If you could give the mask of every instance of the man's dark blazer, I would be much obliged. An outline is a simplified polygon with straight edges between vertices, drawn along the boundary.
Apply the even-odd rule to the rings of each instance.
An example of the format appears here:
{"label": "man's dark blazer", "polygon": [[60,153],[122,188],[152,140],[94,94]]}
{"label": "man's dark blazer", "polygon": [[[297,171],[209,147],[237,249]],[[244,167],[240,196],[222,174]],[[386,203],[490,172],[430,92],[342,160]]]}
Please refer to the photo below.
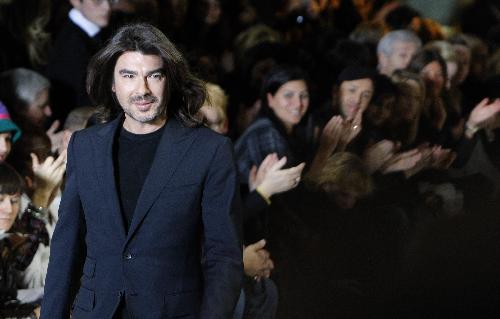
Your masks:
{"label": "man's dark blazer", "polygon": [[51,244],[51,254],[42,307],[42,319],[68,319],[72,305],[72,319],[92,318],[97,319],[112,318],[121,298],[125,297],[127,308],[134,318],[230,318],[239,295],[243,275],[240,234],[238,181],[230,141],[206,128],[187,128],[174,118],[168,120],[136,207],[128,233],[125,229],[116,189],[112,157],[114,136],[121,125],[121,119],[75,133],[68,147],[67,180],[59,212],[59,218]]}

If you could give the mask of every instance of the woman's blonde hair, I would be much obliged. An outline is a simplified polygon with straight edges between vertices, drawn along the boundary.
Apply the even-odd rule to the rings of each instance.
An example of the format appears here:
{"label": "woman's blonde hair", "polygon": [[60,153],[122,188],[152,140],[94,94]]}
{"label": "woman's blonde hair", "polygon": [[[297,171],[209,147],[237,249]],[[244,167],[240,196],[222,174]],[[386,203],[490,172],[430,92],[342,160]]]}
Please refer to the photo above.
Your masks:
{"label": "woman's blonde hair", "polygon": [[322,190],[328,193],[334,192],[340,189],[355,191],[360,196],[365,196],[370,194],[373,190],[373,182],[361,159],[353,153],[345,152],[340,152],[334,154],[329,158],[321,171],[317,174],[308,178],[307,182],[314,187]]}

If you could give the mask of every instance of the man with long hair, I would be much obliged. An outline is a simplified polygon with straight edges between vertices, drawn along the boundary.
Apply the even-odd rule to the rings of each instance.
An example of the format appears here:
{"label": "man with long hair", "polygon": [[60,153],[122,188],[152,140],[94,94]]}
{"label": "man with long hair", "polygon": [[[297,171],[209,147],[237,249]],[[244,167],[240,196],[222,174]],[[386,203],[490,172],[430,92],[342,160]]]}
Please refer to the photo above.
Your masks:
{"label": "man with long hair", "polygon": [[68,147],[67,182],[54,235],[41,318],[53,319],[74,318],[231,318],[241,289],[242,271],[238,185],[231,145],[228,139],[200,126],[196,114],[205,101],[205,86],[190,73],[186,61],[169,40],[158,29],[146,24],[137,24],[122,27],[105,47],[94,56],[89,66],[87,88],[92,101],[99,106],[108,122],[74,133]]}

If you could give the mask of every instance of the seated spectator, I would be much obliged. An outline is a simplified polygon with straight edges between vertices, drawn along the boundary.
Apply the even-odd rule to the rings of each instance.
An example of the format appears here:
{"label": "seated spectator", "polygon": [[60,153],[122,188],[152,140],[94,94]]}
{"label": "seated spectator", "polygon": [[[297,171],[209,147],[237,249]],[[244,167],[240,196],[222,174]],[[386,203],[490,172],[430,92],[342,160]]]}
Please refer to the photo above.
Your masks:
{"label": "seated spectator", "polygon": [[[45,132],[32,130],[25,133],[18,143],[17,142],[8,161],[13,164],[26,181],[26,187],[21,199],[21,209],[28,208],[33,212],[37,214],[38,218],[45,222],[49,236],[51,237],[56,223],[58,219],[58,211],[61,195],[61,186],[65,168],[66,151],[64,151],[55,159],[51,154],[51,144],[49,139]],[[20,284],[24,287],[29,288],[42,287],[44,286],[50,251],[48,244],[41,244],[34,257],[32,262],[20,276]]]}
{"label": "seated spectator", "polygon": [[200,110],[203,117],[203,121],[206,126],[219,133],[224,135],[228,133],[228,127],[227,110],[228,98],[224,91],[220,86],[210,83],[206,83],[207,95],[207,100],[204,104]]}
{"label": "seated spectator", "polygon": [[92,55],[96,53],[103,40],[100,35],[101,30],[108,25],[111,12],[111,3],[118,2],[114,0],[69,0],[73,7],[68,14],[68,18],[55,38],[53,48],[49,58],[47,69],[47,74],[53,85],[52,93],[54,108],[54,115],[56,119],[63,120],[74,107],[90,105],[90,100],[87,94],[85,82],[87,65]]}
{"label": "seated spectator", "polygon": [[37,307],[43,292],[42,290],[19,290],[17,285],[18,277],[18,271],[24,270],[30,263],[40,243],[48,245],[48,235],[43,222],[32,216],[32,211],[27,208],[21,218],[17,218],[20,210],[20,199],[23,188],[22,178],[7,163],[0,163],[0,250],[1,254],[0,265],[0,317],[5,318],[25,318],[33,314],[33,310]]}
{"label": "seated spectator", "polygon": [[396,30],[388,33],[380,40],[377,47],[378,65],[378,72],[387,76],[391,76],[394,71],[400,69],[405,69],[408,65],[414,54],[421,48],[422,44],[421,40],[412,31],[406,30]]}
{"label": "seated spectator", "polygon": [[[309,106],[309,93],[305,75],[302,71],[296,68],[279,66],[270,71],[263,83],[261,98],[261,114],[258,118],[243,134],[237,141],[235,145],[235,155],[241,182],[246,184],[252,166],[259,166],[267,155],[275,152],[281,158],[285,156],[288,166],[295,166],[301,170],[304,164],[299,164],[304,158],[304,152],[307,145],[303,143],[296,129],[307,111]],[[296,180],[297,185],[300,178]]]}
{"label": "seated spectator", "polygon": [[69,113],[64,123],[63,130],[62,142],[58,151],[60,155],[67,147],[71,137],[74,132],[81,130],[87,127],[88,122],[90,118],[95,112],[96,108],[88,106],[84,107],[80,107],[73,110]]}
{"label": "seated spectator", "polygon": [[46,128],[48,120],[52,116],[52,111],[49,100],[49,96],[50,84],[49,80],[42,75],[32,70],[21,68],[4,71],[0,76],[0,100],[3,101],[10,112],[14,121],[24,130],[29,129],[33,127],[42,129]]}

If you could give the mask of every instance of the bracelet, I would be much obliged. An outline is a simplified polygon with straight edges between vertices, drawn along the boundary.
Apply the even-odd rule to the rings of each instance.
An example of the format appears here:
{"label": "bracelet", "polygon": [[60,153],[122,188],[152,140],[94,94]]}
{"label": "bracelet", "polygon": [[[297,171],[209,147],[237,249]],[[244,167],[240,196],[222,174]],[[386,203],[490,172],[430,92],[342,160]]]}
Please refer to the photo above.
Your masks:
{"label": "bracelet", "polygon": [[25,211],[30,214],[34,216],[34,217],[41,218],[45,217],[47,214],[47,209],[43,207],[39,206],[38,207],[34,205],[31,203],[29,203]]}
{"label": "bracelet", "polygon": [[259,190],[259,186],[258,188],[257,186],[256,191],[265,201],[269,206],[271,203],[271,202],[270,198],[264,195],[262,191]]}
{"label": "bracelet", "polygon": [[479,128],[472,126],[467,122],[465,125],[466,131],[465,129],[465,134],[468,136],[472,137],[479,129]]}

